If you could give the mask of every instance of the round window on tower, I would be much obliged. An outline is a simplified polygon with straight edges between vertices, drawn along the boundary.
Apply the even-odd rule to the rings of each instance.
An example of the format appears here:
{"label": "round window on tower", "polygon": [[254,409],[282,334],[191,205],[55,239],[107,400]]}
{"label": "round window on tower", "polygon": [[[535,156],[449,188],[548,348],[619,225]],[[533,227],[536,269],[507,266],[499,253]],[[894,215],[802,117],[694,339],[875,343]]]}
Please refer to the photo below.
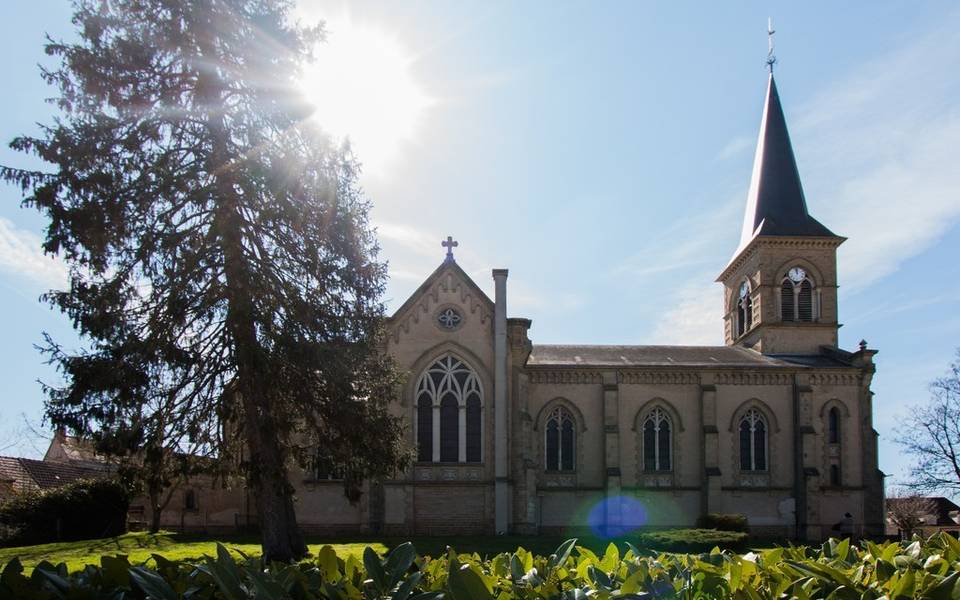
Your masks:
{"label": "round window on tower", "polygon": [[437,314],[436,321],[439,326],[443,329],[452,331],[458,329],[463,322],[463,317],[457,309],[453,307],[444,307]]}

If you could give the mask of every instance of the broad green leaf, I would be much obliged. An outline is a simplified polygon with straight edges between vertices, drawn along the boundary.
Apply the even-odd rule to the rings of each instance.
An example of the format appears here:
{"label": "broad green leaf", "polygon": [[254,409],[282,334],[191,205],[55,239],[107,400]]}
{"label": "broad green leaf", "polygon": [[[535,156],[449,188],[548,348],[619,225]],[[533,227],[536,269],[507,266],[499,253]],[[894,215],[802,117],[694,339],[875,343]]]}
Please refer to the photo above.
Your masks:
{"label": "broad green leaf", "polygon": [[371,579],[378,591],[382,592],[386,590],[388,586],[387,577],[385,573],[380,559],[376,552],[369,546],[364,549],[363,556],[363,561],[367,576]]}
{"label": "broad green leaf", "polygon": [[455,600],[493,600],[493,597],[487,588],[480,576],[471,569],[469,565],[461,565],[455,561],[451,561],[447,584],[451,597]]}
{"label": "broad green leaf", "polygon": [[179,596],[170,585],[167,581],[162,578],[159,574],[144,567],[137,567],[129,568],[129,574],[130,578],[144,593],[149,600],[178,600]]}
{"label": "broad green leaf", "polygon": [[339,561],[335,551],[330,545],[325,545],[319,550],[317,558],[318,566],[324,579],[333,583],[335,583],[341,579]]}
{"label": "broad green leaf", "polygon": [[412,543],[406,542],[394,548],[388,555],[384,565],[386,572],[390,579],[389,584],[390,587],[397,584],[415,561],[416,557],[416,551]]}
{"label": "broad green leaf", "polygon": [[603,558],[600,563],[600,568],[607,573],[612,572],[616,567],[620,560],[619,550],[615,544],[611,542],[607,547]]}

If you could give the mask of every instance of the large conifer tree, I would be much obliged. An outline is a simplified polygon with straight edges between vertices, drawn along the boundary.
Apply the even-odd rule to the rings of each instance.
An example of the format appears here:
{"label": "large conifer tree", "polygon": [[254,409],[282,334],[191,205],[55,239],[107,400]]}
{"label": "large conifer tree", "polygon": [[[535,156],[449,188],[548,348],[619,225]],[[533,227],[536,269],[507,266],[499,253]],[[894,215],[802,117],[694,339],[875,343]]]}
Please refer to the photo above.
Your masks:
{"label": "large conifer tree", "polygon": [[[38,156],[54,167],[44,173],[5,168],[1,175],[24,189],[25,203],[50,217],[44,250],[64,256],[70,266],[69,289],[46,294],[47,300],[68,315],[87,344],[79,352],[67,351],[50,341],[47,349],[64,374],[65,386],[48,388],[47,414],[52,421],[86,433],[104,432],[125,439],[144,439],[147,399],[164,399],[163,426],[172,437],[184,433],[192,443],[219,445],[230,432],[238,433],[246,450],[247,484],[256,494],[266,558],[290,561],[306,552],[296,521],[287,465],[307,447],[318,443],[329,459],[345,468],[348,484],[393,472],[405,464],[398,423],[385,408],[397,382],[393,369],[380,350],[385,272],[367,216],[369,205],[358,188],[356,166],[349,153],[333,145],[305,119],[308,111],[295,92],[299,67],[322,32],[290,24],[290,2],[282,0],[74,0],[77,43],[50,41],[45,49],[62,62],[43,76],[57,89],[58,118],[38,136],[17,138],[12,147]],[[224,444],[215,455],[231,460]]]}

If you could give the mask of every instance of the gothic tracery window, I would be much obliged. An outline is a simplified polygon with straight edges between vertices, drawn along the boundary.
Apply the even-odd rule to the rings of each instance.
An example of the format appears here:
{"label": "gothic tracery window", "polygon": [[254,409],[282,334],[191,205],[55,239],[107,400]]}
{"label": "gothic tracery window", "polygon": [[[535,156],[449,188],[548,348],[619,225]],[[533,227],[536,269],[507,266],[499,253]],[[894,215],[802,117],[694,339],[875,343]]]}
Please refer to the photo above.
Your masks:
{"label": "gothic tracery window", "polygon": [[742,335],[752,327],[752,302],[749,283],[745,280],[740,286],[737,302],[737,336]]}
{"label": "gothic tracery window", "polygon": [[557,407],[551,412],[546,421],[545,428],[545,467],[547,471],[575,471],[575,422],[571,414],[563,407]]}
{"label": "gothic tracery window", "polygon": [[814,293],[813,284],[805,270],[801,267],[792,267],[781,282],[781,320],[786,321],[793,321],[812,322],[814,318]]}
{"label": "gothic tracery window", "polygon": [[739,423],[740,467],[741,471],[767,471],[767,429],[765,419],[757,409],[749,409],[741,418]]}
{"label": "gothic tracery window", "polygon": [[671,421],[665,412],[659,407],[653,409],[646,417],[643,423],[642,434],[644,472],[668,471],[672,470],[672,434]]}
{"label": "gothic tracery window", "polygon": [[452,355],[446,355],[435,362],[421,375],[417,383],[415,395],[416,399],[418,460],[424,462],[480,462],[482,458],[482,393],[479,381],[475,373],[466,363]]}

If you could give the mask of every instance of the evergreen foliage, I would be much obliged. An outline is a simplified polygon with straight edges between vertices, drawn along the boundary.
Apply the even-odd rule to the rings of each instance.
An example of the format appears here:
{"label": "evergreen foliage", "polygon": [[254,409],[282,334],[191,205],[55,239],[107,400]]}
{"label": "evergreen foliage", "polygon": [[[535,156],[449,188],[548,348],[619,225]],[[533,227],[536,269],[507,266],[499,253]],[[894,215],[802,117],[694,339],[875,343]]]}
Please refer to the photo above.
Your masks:
{"label": "evergreen foliage", "polygon": [[119,535],[125,531],[130,497],[128,488],[116,479],[94,479],[76,481],[53,489],[19,493],[0,505],[0,525],[9,532],[2,541],[4,545],[38,544],[57,541],[77,540]]}
{"label": "evergreen foliage", "polygon": [[219,467],[236,465],[243,447],[248,485],[255,494],[266,557],[290,561],[306,552],[296,521],[287,467],[319,444],[332,461],[342,466],[352,498],[361,479],[391,474],[405,466],[409,456],[400,443],[401,425],[386,409],[398,381],[394,367],[381,351],[385,265],[377,260],[378,247],[368,219],[369,203],[357,185],[357,164],[347,148],[334,146],[312,122],[295,84],[301,68],[323,31],[291,24],[289,0],[73,0],[77,42],[48,41],[46,51],[61,63],[42,75],[57,91],[58,116],[37,135],[15,138],[12,148],[36,155],[52,167],[42,172],[3,167],[0,176],[24,190],[25,204],[49,218],[43,249],[69,262],[69,289],[48,292],[45,299],[68,316],[87,345],[78,351],[67,350],[49,337],[44,349],[62,373],[66,385],[48,387],[47,416],[54,423],[94,437],[104,446],[142,458],[130,464],[149,466],[142,453],[164,458],[187,447],[215,459]]}
{"label": "evergreen foliage", "polygon": [[741,554],[716,549],[704,554],[655,554],[629,545],[623,553],[612,543],[600,556],[568,539],[550,556],[536,556],[521,548],[486,559],[474,554],[457,554],[453,549],[435,558],[418,556],[412,544],[401,544],[382,557],[368,547],[360,560],[354,555],[339,556],[331,546],[322,547],[315,558],[299,564],[265,564],[258,558],[234,557],[224,546],[217,547],[217,556],[198,563],[174,562],[156,554],[146,565],[131,565],[125,556],[102,557],[100,567],[90,566],[71,575],[63,564],[41,563],[28,577],[17,559],[0,566],[0,600],[63,598],[159,599],[208,598],[275,600],[309,599],[472,600],[574,600],[590,598],[679,599],[713,598],[772,599],[922,599],[949,600],[959,591],[960,542],[943,532],[926,541],[854,545],[847,540],[829,540],[820,547],[788,547]]}

